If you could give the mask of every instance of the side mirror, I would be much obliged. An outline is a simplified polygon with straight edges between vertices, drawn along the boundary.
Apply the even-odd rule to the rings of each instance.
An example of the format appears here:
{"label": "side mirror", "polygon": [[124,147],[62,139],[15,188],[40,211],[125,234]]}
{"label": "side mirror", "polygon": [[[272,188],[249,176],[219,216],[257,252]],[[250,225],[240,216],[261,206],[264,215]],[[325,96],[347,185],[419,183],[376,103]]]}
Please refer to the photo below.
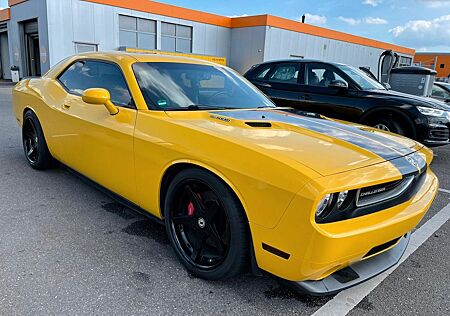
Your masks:
{"label": "side mirror", "polygon": [[385,82],[382,83],[384,87],[388,90],[392,89],[391,88],[391,85],[389,83]]}
{"label": "side mirror", "polygon": [[334,80],[329,83],[328,87],[333,88],[344,89],[348,89],[348,85],[345,81],[339,80]]}
{"label": "side mirror", "polygon": [[82,99],[85,103],[94,104],[104,105],[108,111],[111,115],[116,115],[119,111],[117,107],[111,102],[110,98],[110,94],[108,90],[101,88],[89,88],[91,89],[84,90],[82,95]]}

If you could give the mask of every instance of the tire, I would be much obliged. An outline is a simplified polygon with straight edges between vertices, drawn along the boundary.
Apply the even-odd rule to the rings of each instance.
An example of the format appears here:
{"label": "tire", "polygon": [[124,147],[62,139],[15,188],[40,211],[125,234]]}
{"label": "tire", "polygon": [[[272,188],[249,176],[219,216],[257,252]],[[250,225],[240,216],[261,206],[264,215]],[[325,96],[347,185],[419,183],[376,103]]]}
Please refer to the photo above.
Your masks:
{"label": "tire", "polygon": [[48,149],[41,125],[35,113],[31,111],[27,111],[24,115],[24,119],[22,127],[22,140],[25,156],[28,162],[31,167],[38,170],[42,170],[47,169],[53,166],[54,161]]}
{"label": "tire", "polygon": [[409,136],[407,130],[403,124],[397,120],[393,118],[377,118],[373,120],[372,119],[371,126],[372,126],[376,128],[405,136]]}
{"label": "tire", "polygon": [[240,203],[230,188],[214,175],[202,169],[193,168],[184,170],[175,176],[168,188],[164,205],[165,226],[172,245],[178,258],[188,271],[197,277],[209,280],[217,280],[232,277],[241,273],[247,266],[249,250],[249,241],[248,222]]}

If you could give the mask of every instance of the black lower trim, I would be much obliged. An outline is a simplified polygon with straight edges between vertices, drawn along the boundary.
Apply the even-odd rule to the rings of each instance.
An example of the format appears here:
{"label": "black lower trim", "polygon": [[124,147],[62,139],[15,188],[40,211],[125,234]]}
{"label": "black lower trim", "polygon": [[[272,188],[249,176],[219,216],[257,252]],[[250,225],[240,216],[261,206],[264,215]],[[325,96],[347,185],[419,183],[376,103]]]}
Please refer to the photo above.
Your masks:
{"label": "black lower trim", "polygon": [[398,242],[401,237],[399,237],[380,245],[376,246],[369,251],[363,258],[366,258],[378,253],[379,253],[388,248],[394,245]]}

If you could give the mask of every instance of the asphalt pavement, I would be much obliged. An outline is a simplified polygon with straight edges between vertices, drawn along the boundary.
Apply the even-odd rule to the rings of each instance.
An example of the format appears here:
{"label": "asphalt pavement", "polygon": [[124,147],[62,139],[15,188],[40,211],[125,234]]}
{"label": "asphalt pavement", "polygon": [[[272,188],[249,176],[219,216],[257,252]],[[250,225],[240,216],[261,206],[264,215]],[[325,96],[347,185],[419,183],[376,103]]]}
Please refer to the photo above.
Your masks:
{"label": "asphalt pavement", "polygon": [[[63,168],[58,168],[44,172],[31,169],[26,162],[21,145],[20,132],[11,110],[11,86],[2,84],[0,88],[0,315],[175,315],[196,314],[283,315],[311,315],[333,297],[313,297],[298,293],[279,284],[270,278],[245,275],[227,281],[209,282],[190,276],[177,260],[169,244],[163,227],[122,206]],[[450,271],[449,223],[447,221],[439,230],[350,312],[351,315],[449,315]],[[449,192],[440,192],[428,215],[424,218],[423,223],[450,203],[450,147],[434,149],[436,157],[432,167],[440,179],[441,187]]]}

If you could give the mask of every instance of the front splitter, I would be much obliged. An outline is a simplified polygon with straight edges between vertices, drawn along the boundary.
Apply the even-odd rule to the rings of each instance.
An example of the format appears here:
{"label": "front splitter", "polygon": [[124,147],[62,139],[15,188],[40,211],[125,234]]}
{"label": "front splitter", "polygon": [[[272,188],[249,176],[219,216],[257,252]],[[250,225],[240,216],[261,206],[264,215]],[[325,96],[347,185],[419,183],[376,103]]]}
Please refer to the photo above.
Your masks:
{"label": "front splitter", "polygon": [[318,296],[331,295],[350,287],[354,286],[370,279],[385,271],[399,262],[407,247],[410,239],[410,233],[409,233],[402,237],[396,246],[384,252],[367,259],[355,263],[345,268],[340,270],[321,280],[313,281],[289,282],[290,285],[301,291],[311,295]]}

